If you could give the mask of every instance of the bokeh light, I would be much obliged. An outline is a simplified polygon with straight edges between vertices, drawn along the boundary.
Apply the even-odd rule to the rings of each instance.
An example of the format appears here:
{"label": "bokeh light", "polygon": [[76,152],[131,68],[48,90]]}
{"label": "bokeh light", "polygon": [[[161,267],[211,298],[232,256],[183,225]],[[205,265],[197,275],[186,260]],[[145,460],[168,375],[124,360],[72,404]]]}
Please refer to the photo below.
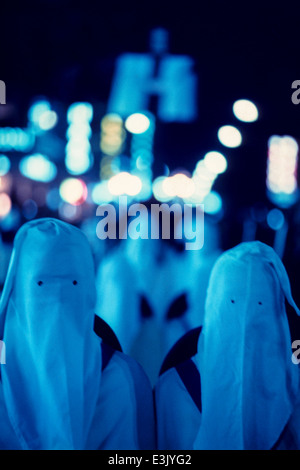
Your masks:
{"label": "bokeh light", "polygon": [[204,158],[204,163],[208,170],[216,174],[220,174],[225,172],[227,168],[227,161],[224,155],[219,152],[213,151],[211,151],[206,154]]}
{"label": "bokeh light", "polygon": [[20,161],[19,168],[22,175],[28,178],[36,181],[45,182],[49,182],[55,179],[57,172],[56,165],[43,155],[39,154],[35,154],[30,156],[25,157]]}
{"label": "bokeh light", "polygon": [[222,209],[222,199],[220,195],[216,192],[215,191],[211,191],[203,200],[205,214],[206,213],[213,215],[218,214]]}
{"label": "bokeh light", "polygon": [[9,213],[12,207],[12,204],[11,199],[8,194],[4,193],[0,193],[0,218],[2,218],[6,217]]}
{"label": "bokeh light", "polygon": [[281,229],[283,226],[285,222],[285,218],[283,212],[280,210],[276,208],[274,208],[269,211],[267,215],[267,222],[270,228],[276,231]]}
{"label": "bokeh light", "polygon": [[66,178],[61,184],[59,190],[60,195],[63,201],[75,206],[80,205],[84,203],[87,197],[87,187],[85,183],[81,179],[73,178]]}
{"label": "bokeh light", "polygon": [[170,177],[165,178],[163,182],[163,189],[166,194],[171,197],[175,197],[186,198],[191,197],[195,190],[195,184],[193,179],[182,173],[178,173]]}
{"label": "bokeh light", "polygon": [[142,183],[140,178],[127,172],[121,172],[112,177],[108,182],[108,189],[112,195],[117,196],[124,194],[125,195],[135,196],[141,191],[142,187]]}
{"label": "bokeh light", "polygon": [[145,132],[149,129],[151,122],[150,120],[145,114],[141,113],[134,113],[127,118],[125,122],[125,126],[128,131],[134,134],[141,134]]}
{"label": "bokeh light", "polygon": [[226,125],[219,128],[218,133],[218,138],[221,143],[225,146],[231,148],[235,148],[240,146],[242,142],[242,137],[240,131],[235,127],[230,125]]}
{"label": "bokeh light", "polygon": [[7,156],[3,155],[0,155],[0,177],[5,175],[9,172],[11,165],[10,160]]}
{"label": "bokeh light", "polygon": [[241,99],[236,101],[233,105],[233,112],[236,118],[244,122],[253,122],[257,120],[259,115],[258,110],[255,104],[252,102],[248,100],[244,99]]}

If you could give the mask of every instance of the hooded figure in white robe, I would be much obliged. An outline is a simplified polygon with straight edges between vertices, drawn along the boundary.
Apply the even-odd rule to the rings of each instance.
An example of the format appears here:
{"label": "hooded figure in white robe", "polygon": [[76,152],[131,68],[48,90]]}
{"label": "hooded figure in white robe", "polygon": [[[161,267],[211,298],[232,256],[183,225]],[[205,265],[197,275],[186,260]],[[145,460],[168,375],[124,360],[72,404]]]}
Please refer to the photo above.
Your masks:
{"label": "hooded figure in white robe", "polygon": [[[119,246],[110,253],[99,266],[97,278],[97,287],[98,291],[96,313],[104,319],[115,331],[125,351],[142,365],[153,385],[155,384],[164,358],[170,349],[183,334],[202,323],[204,312],[204,304],[209,275],[215,261],[221,252],[218,226],[206,220],[204,230],[205,242],[203,248],[196,250],[186,250],[184,240],[172,244],[165,240],[157,239],[132,239],[122,240]],[[105,294],[102,295],[105,286]]]}
{"label": "hooded figure in white robe", "polygon": [[18,232],[15,238],[13,251],[0,305],[0,339],[5,343],[6,363],[1,365],[0,395],[0,449],[139,449],[153,446],[151,387],[143,372],[135,362],[119,352],[114,353],[107,367],[103,371],[101,339],[94,333],[94,307],[96,298],[94,268],[91,250],[85,235],[78,229],[57,219],[44,219],[28,222]]}
{"label": "hooded figure in white robe", "polygon": [[200,380],[201,394],[201,412],[197,408],[174,367],[161,376],[156,388],[156,401],[158,421],[158,448],[235,450],[250,449],[300,449],[299,368],[292,360],[291,337],[285,307],[285,299],[300,315],[292,297],[288,276],[281,261],[272,248],[260,242],[243,243],[221,255],[213,268],[208,287],[203,328],[198,340],[197,352],[191,360],[199,373],[194,380]]}

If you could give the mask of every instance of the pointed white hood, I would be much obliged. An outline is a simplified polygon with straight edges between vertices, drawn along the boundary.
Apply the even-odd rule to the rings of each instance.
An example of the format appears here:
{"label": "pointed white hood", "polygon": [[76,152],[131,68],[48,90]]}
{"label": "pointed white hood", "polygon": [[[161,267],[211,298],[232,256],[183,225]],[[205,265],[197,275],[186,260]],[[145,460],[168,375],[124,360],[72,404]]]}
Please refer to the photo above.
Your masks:
{"label": "pointed white hood", "polygon": [[0,304],[0,339],[4,340],[6,347],[6,365],[1,366],[1,373],[5,403],[11,423],[22,447],[26,449],[80,449],[84,448],[98,398],[101,375],[101,352],[99,340],[93,331],[95,295],[93,259],[87,239],[79,229],[55,219],[41,219],[27,223],[20,229],[15,238],[13,252]]}
{"label": "pointed white hood", "polygon": [[260,242],[243,243],[221,255],[213,268],[207,294],[203,331],[199,339],[197,361],[201,376],[202,402],[203,408],[202,423],[194,444],[194,449],[269,449],[274,446],[293,412],[299,387],[298,369],[291,361],[291,339],[285,307],[285,299],[300,313],[292,298],[288,276],[281,261],[272,248]]}

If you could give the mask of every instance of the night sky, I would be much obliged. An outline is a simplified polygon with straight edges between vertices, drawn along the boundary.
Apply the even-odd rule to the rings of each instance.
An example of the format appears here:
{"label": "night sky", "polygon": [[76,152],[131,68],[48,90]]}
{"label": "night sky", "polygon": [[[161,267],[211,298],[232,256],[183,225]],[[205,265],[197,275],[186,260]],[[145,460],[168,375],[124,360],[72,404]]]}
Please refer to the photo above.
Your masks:
{"label": "night sky", "polygon": [[[262,2],[258,5],[242,2],[238,6],[228,2],[122,2],[74,2],[67,0],[9,3],[1,4],[1,53],[0,74],[7,86],[7,101],[16,104],[15,111],[0,124],[20,126],[26,125],[28,107],[33,97],[41,95],[65,105],[77,100],[87,100],[95,104],[100,114],[104,114],[110,90],[116,57],[125,52],[147,52],[149,48],[149,32],[153,27],[162,26],[170,31],[170,52],[174,54],[187,54],[194,58],[199,82],[198,97],[199,118],[191,124],[174,124],[156,123],[154,172],[160,174],[165,163],[173,171],[181,167],[193,172],[196,163],[209,150],[223,151],[228,160],[228,171],[219,177],[215,185],[231,215],[254,204],[266,202],[265,179],[268,138],[273,134],[290,135],[299,140],[300,135],[300,107],[291,102],[291,83],[298,78],[298,49],[299,37],[296,13],[279,4]],[[232,104],[238,98],[248,98],[257,103],[261,118],[253,124],[241,123],[232,114]],[[217,129],[224,124],[237,125],[243,134],[243,145],[236,149],[226,149],[217,141]]]}

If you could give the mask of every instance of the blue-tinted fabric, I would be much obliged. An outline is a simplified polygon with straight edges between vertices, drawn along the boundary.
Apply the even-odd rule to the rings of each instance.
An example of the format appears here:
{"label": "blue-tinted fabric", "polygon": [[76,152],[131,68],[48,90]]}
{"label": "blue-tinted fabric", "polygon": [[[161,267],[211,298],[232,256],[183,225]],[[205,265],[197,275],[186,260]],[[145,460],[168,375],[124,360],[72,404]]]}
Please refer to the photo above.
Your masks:
{"label": "blue-tinted fabric", "polygon": [[191,450],[201,424],[201,414],[198,408],[175,367],[174,366],[159,377],[155,389],[155,396],[157,423],[157,429],[158,449],[163,450]]}
{"label": "blue-tinted fabric", "polygon": [[[285,308],[285,298],[299,314],[300,313],[292,298],[289,280],[282,262],[271,248],[259,242],[242,243],[220,256],[213,269],[209,284],[203,328],[198,341],[197,354],[191,359],[200,373],[199,382],[201,389],[201,410],[184,382],[185,375],[189,374],[189,384],[197,374],[185,367],[183,377],[176,367],[171,352],[168,360],[172,366],[167,370],[164,363],[164,373],[160,376],[155,389],[158,443],[159,449],[300,449],[300,418],[299,369],[292,361],[291,338]],[[176,363],[181,362],[176,348]],[[183,350],[182,359],[187,359]],[[177,344],[184,344],[184,338]]]}
{"label": "blue-tinted fabric", "polygon": [[272,248],[260,242],[251,242],[241,244],[222,255],[214,266],[209,284],[203,329],[199,339],[196,361],[201,374],[202,412],[201,425],[194,443],[194,449],[270,449],[275,445],[296,409],[299,390],[299,371],[291,359],[291,338],[285,308],[285,298],[299,312],[292,298],[288,276],[281,261]]}
{"label": "blue-tinted fabric", "polygon": [[100,340],[93,331],[95,294],[93,260],[87,240],[80,230],[54,219],[41,219],[24,225],[19,231],[15,239],[13,253],[1,301],[0,312],[0,336],[6,344],[7,362],[2,368],[2,385],[3,395],[9,419],[22,449],[80,449],[85,447],[99,394],[101,378],[101,355]]}
{"label": "blue-tinted fabric", "polygon": [[103,337],[112,347],[101,348],[101,340],[94,331],[94,306],[96,298],[93,260],[89,244],[85,236],[79,229],[55,219],[42,219],[27,223],[20,230],[15,239],[13,252],[0,306],[0,338],[6,342],[7,363],[1,366],[0,397],[0,448],[5,449],[150,449],[154,447],[154,418],[152,390],[146,375],[133,359],[128,358],[121,352],[112,350],[114,342],[118,350],[120,345],[110,329],[100,328]]}

